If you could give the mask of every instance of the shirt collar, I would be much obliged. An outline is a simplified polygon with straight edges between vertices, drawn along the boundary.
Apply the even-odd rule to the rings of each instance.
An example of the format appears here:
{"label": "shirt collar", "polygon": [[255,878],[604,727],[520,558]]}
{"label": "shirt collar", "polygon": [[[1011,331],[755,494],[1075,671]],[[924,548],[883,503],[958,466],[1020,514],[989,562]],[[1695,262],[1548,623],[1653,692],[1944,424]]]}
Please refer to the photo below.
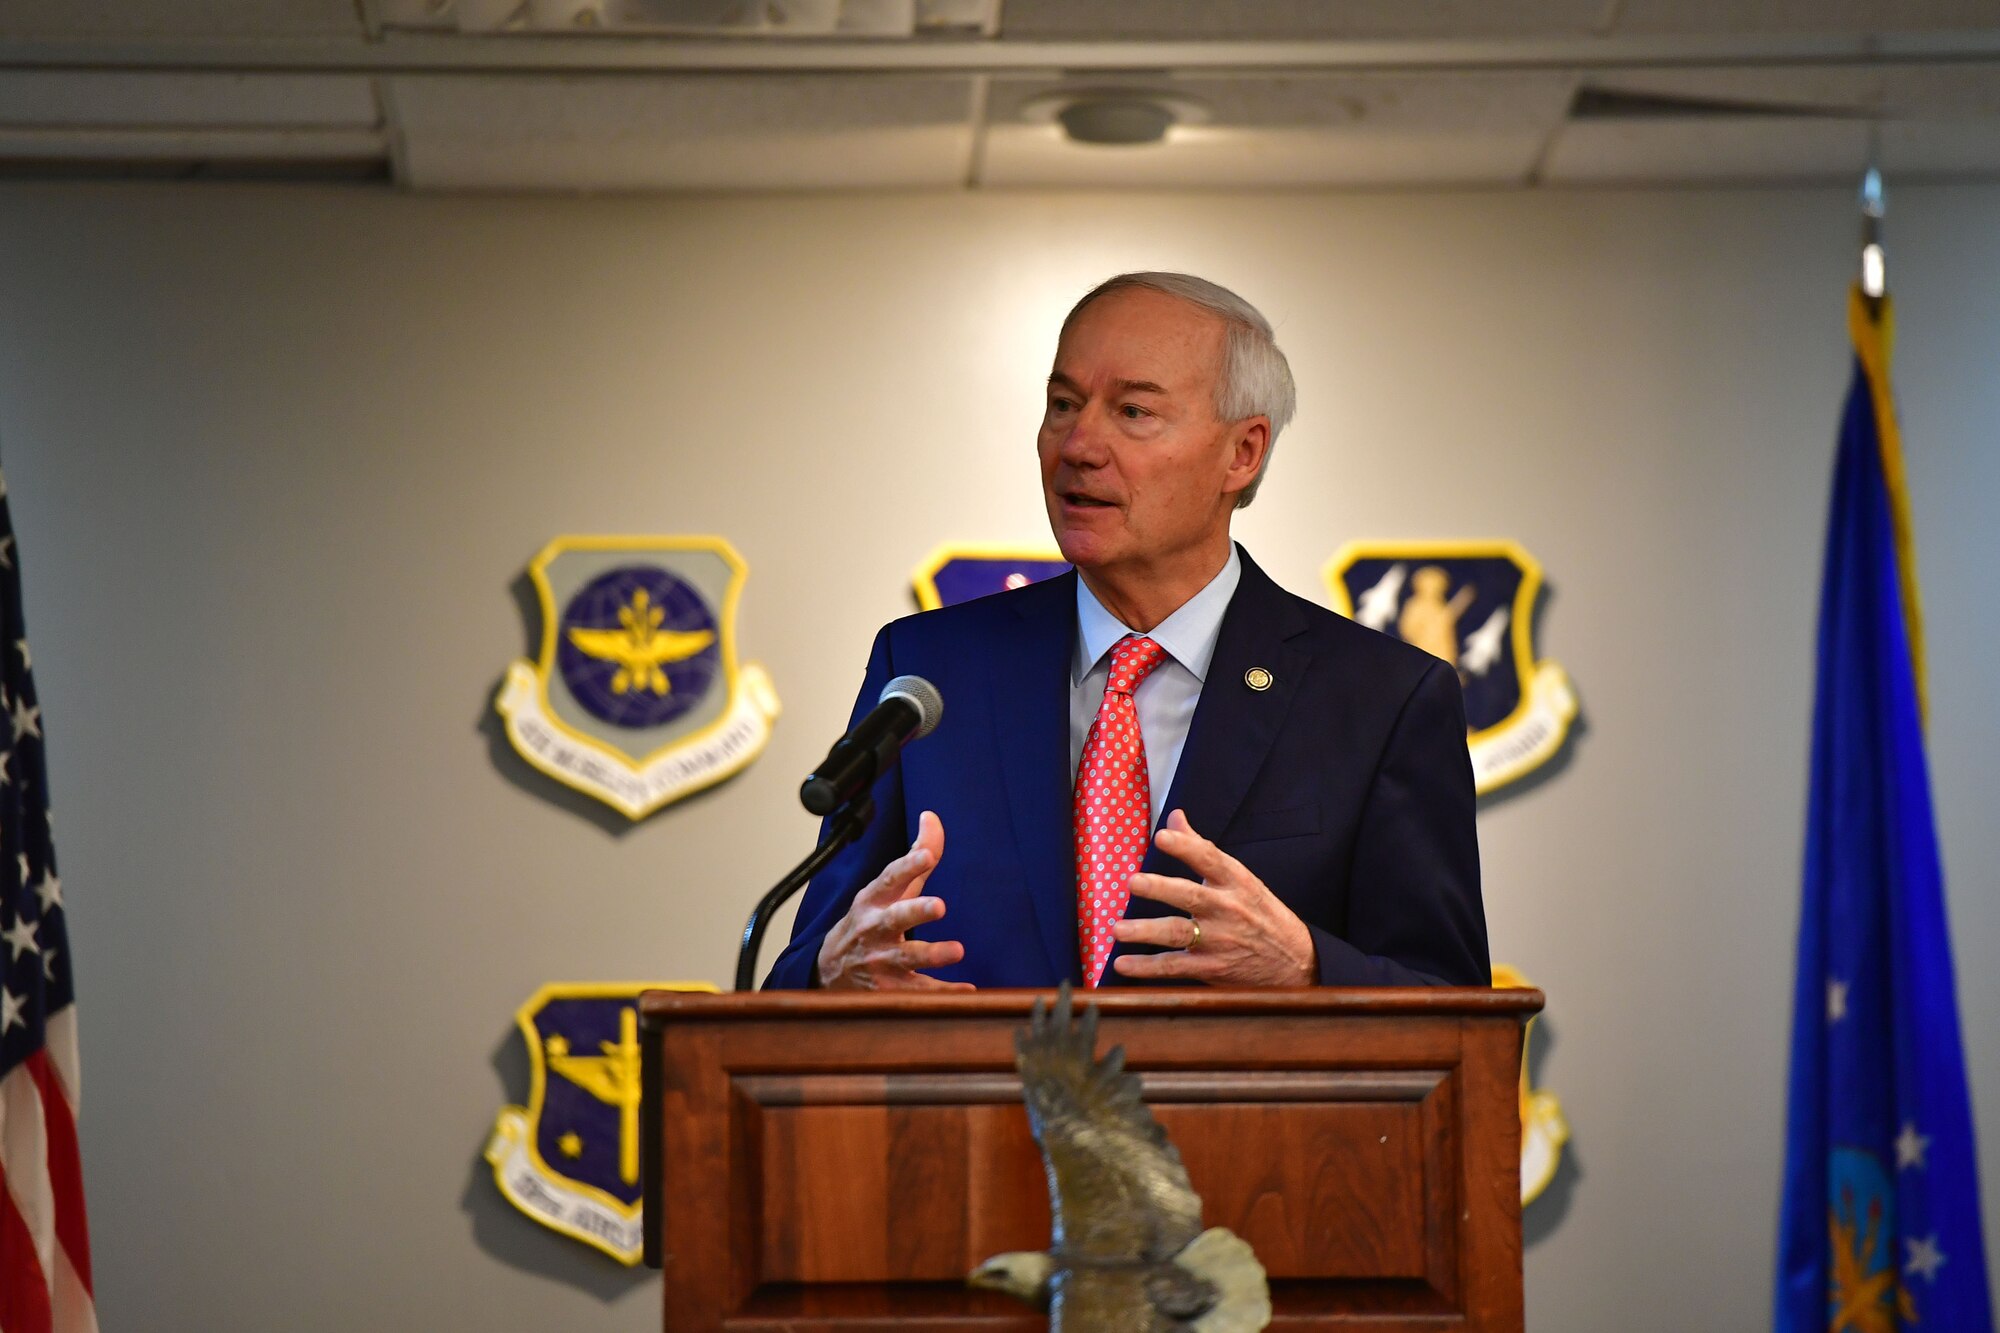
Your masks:
{"label": "shirt collar", "polygon": [[[1232,541],[1225,567],[1203,588],[1146,635],[1199,681],[1204,681],[1220,634],[1221,622],[1240,580],[1241,564],[1237,548]],[[1079,575],[1077,582],[1077,649],[1073,662],[1073,683],[1079,683],[1120,640],[1134,633],[1100,603]]]}

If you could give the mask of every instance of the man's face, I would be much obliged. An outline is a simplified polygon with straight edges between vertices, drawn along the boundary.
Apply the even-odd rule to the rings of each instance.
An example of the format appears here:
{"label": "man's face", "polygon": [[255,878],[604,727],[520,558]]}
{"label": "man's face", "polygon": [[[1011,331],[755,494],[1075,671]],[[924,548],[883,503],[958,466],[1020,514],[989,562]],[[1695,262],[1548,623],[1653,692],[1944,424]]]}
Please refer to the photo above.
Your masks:
{"label": "man's face", "polygon": [[1059,342],[1038,440],[1040,470],[1051,527],[1064,558],[1082,569],[1146,568],[1225,539],[1236,496],[1256,475],[1269,425],[1218,421],[1214,407],[1226,333],[1221,319],[1182,300],[1148,289],[1125,289],[1097,299],[1079,313]]}

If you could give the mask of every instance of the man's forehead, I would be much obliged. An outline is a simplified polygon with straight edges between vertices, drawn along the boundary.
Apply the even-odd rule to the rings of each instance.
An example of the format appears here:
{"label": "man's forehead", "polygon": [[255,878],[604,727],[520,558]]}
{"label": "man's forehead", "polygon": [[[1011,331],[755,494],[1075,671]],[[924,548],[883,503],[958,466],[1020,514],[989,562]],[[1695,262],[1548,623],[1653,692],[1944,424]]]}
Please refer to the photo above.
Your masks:
{"label": "man's forehead", "polygon": [[1146,289],[1126,289],[1102,296],[1077,313],[1057,342],[1054,375],[1070,379],[1161,385],[1169,389],[1212,376],[1219,362],[1225,327],[1218,316],[1179,298]]}

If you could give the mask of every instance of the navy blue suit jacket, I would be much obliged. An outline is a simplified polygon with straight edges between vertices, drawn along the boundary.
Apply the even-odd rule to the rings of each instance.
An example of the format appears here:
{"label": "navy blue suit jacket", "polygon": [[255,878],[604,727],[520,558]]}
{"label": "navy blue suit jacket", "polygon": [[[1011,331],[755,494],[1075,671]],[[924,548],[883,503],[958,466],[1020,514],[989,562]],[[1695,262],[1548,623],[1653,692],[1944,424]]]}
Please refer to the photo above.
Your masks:
{"label": "navy blue suit jacket", "polygon": [[[1310,927],[1317,950],[1319,982],[1328,986],[1490,983],[1475,830],[1475,800],[1458,679],[1447,663],[1285,592],[1245,556],[1164,810],[1183,808],[1193,828],[1245,864]],[[945,827],[945,851],[924,892],[946,902],[947,917],[912,932],[914,938],[962,940],[964,960],[933,975],[987,987],[1047,987],[1080,980],[1072,852],[1069,702],[1076,621],[1074,572],[1039,584],[892,622],[876,638],[854,716],[858,721],[893,676],[915,673],[936,683],[946,701],[942,724],[875,784],[876,816],[861,840],[841,853],[807,888],[789,944],[766,979],[767,987],[808,988],[825,934],[848,910],[856,893],[912,844],[921,810],[935,810]],[[1143,870],[1198,879],[1183,864],[1152,847]],[[1134,897],[1130,917],[1175,914],[1163,904]],[[1271,687],[1256,692],[1244,680],[1252,666],[1270,671]],[[1105,985],[1123,981],[1107,967]]]}

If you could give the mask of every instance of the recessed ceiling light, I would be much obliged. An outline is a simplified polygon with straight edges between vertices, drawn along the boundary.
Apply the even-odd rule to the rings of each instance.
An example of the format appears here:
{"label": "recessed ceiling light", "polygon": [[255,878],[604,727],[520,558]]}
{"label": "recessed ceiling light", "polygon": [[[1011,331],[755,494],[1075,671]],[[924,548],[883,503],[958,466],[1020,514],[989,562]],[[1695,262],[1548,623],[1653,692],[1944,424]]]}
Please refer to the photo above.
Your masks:
{"label": "recessed ceiling light", "polygon": [[1139,87],[1055,90],[1028,99],[1018,113],[1028,122],[1058,124],[1070,142],[1091,145],[1131,146],[1161,143],[1174,126],[1206,122],[1210,117],[1208,105],[1179,93],[1167,93]]}
{"label": "recessed ceiling light", "polygon": [[1064,107],[1057,112],[1057,118],[1069,138],[1074,142],[1099,145],[1136,145],[1159,143],[1177,120],[1172,108],[1162,103],[1138,97],[1081,100]]}

